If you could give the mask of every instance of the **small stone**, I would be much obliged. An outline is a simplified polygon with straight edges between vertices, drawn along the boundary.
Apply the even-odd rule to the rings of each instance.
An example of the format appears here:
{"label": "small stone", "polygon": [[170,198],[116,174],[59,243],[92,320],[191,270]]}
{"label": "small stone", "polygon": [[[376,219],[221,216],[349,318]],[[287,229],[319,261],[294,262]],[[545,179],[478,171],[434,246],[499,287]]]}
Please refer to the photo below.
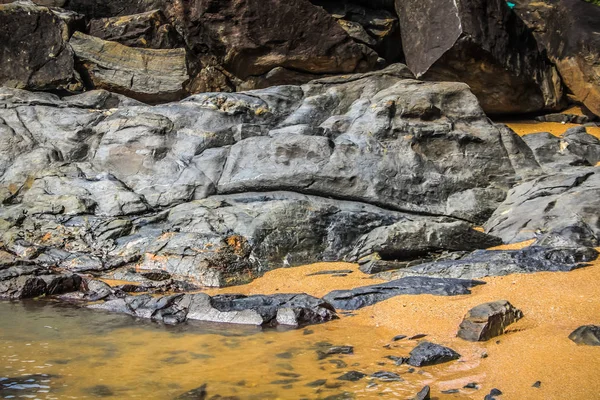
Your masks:
{"label": "small stone", "polygon": [[485,341],[504,333],[507,326],[517,321],[523,317],[523,313],[506,300],[500,300],[479,305],[471,309],[464,318],[460,326],[457,336],[465,340],[472,341]]}
{"label": "small stone", "polygon": [[403,381],[403,379],[397,374],[392,372],[384,371],[379,371],[371,375],[372,378],[375,378],[385,382],[399,381]]}
{"label": "small stone", "polygon": [[284,353],[279,353],[274,355],[278,358],[285,359],[289,359],[293,358],[293,356],[291,352],[282,352]]}
{"label": "small stone", "polygon": [[409,359],[408,357],[401,357],[389,355],[384,358],[387,358],[393,361],[394,361],[397,366],[407,363]]}
{"label": "small stone", "polygon": [[423,338],[427,336],[426,334],[419,334],[415,335],[409,338],[409,340],[415,340]]}
{"label": "small stone", "polygon": [[449,348],[426,341],[418,344],[410,353],[410,357],[408,363],[409,365],[417,367],[434,365],[458,359],[461,357],[460,354]]}
{"label": "small stone", "polygon": [[441,391],[442,394],[453,394],[458,393],[461,391],[458,389],[451,389],[447,390]]}
{"label": "small stone", "polygon": [[304,386],[311,387],[317,387],[325,385],[326,381],[327,383],[326,379],[318,379],[320,380],[316,380],[308,383]]}
{"label": "small stone", "polygon": [[540,388],[541,386],[541,381],[537,381],[531,386],[535,388]]}
{"label": "small stone", "polygon": [[325,350],[319,350],[317,351],[318,359],[321,360],[328,357],[328,356],[340,354],[353,354],[353,346],[333,346]]}
{"label": "small stone", "polygon": [[87,390],[92,396],[97,397],[110,397],[114,396],[114,393],[111,388],[105,385],[97,385],[87,389]]}
{"label": "small stone", "polygon": [[495,388],[491,390],[489,394],[485,396],[484,400],[495,400],[496,396],[502,395],[502,392],[498,389]]}
{"label": "small stone", "polygon": [[207,394],[206,388],[207,384],[203,384],[203,385],[197,388],[196,388],[184,393],[176,398],[176,400],[203,400],[206,398]]}
{"label": "small stone", "polygon": [[359,380],[365,377],[367,375],[366,374],[356,371],[350,371],[342,375],[337,378],[339,380],[349,381],[354,382]]}
{"label": "small stone", "polygon": [[579,345],[600,346],[600,326],[594,325],[585,325],[578,328],[569,335],[569,339]]}
{"label": "small stone", "polygon": [[477,389],[479,388],[478,384],[474,382],[471,382],[467,384],[462,388],[471,389]]}
{"label": "small stone", "polygon": [[392,337],[392,341],[398,341],[403,339],[407,337],[406,335],[398,335],[393,338]]}
{"label": "small stone", "polygon": [[430,388],[429,386],[425,386],[421,391],[417,393],[417,394],[414,398],[414,400],[430,400]]}

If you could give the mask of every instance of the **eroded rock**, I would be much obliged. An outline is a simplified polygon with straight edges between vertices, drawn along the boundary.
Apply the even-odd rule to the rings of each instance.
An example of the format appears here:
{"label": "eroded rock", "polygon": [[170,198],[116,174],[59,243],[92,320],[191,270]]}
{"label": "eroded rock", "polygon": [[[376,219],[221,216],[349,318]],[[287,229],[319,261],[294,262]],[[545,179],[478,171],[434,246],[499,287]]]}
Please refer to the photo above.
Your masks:
{"label": "eroded rock", "polygon": [[472,341],[486,341],[492,338],[503,334],[507,326],[517,321],[523,317],[523,313],[506,300],[500,300],[495,302],[485,303],[477,306],[471,309],[466,315],[460,325],[457,336],[465,340]]}

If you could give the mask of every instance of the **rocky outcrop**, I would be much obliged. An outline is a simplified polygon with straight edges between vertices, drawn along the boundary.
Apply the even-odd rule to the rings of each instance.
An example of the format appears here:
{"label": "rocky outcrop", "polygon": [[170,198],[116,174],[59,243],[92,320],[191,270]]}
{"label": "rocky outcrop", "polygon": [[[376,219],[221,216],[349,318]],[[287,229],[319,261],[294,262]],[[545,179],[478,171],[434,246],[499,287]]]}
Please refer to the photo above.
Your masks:
{"label": "rocky outcrop", "polygon": [[556,109],[561,105],[562,87],[559,75],[543,53],[539,51],[534,37],[527,27],[515,13],[511,11],[504,0],[425,1],[419,0],[397,0],[396,4],[401,26],[403,46],[407,64],[417,77],[429,80],[465,81],[477,96],[486,112],[492,114],[523,113]]}
{"label": "rocky outcrop", "polygon": [[178,33],[173,25],[168,22],[163,14],[160,10],[154,10],[143,13],[118,17],[94,19],[89,23],[89,35],[108,41],[114,41],[129,47],[135,47],[155,49],[173,49],[185,47],[185,43],[182,37]]}
{"label": "rocky outcrop", "polygon": [[186,60],[186,54],[184,49],[176,49],[162,50],[135,48],[122,45],[116,42],[105,41],[76,31],[69,42],[77,58],[82,76],[88,87],[95,89],[105,89],[128,96],[147,103],[157,103],[181,99],[185,94],[185,85],[189,79]]}
{"label": "rocky outcrop", "polygon": [[37,6],[32,3],[24,2],[17,2],[4,5],[0,4],[0,72],[0,86],[32,90],[79,91],[83,89],[74,71],[74,64],[73,53],[68,43],[72,30],[73,21],[76,16],[55,12],[45,7]]}
{"label": "rocky outcrop", "polygon": [[507,326],[517,321],[523,317],[523,313],[506,300],[502,300],[493,302],[481,304],[469,310],[460,325],[457,336],[468,341],[486,341],[492,338],[503,334]]}
{"label": "rocky outcrop", "polygon": [[62,273],[53,269],[38,265],[35,262],[19,261],[16,256],[0,250],[0,299],[19,299],[32,298],[45,295],[53,295],[77,291],[80,287],[82,281],[80,276],[70,273]]}
{"label": "rocky outcrop", "polygon": [[594,247],[600,245],[600,227],[597,210],[600,206],[600,175],[598,166],[586,168],[574,168],[526,181],[512,188],[503,204],[497,209],[485,225],[486,232],[501,238],[507,243],[518,242],[534,238],[538,239],[537,243],[541,245],[568,246],[589,246]]}
{"label": "rocky outcrop", "polygon": [[62,99],[53,95],[3,89],[0,130],[5,132],[0,143],[0,228],[7,250],[14,249],[15,238],[26,238],[26,246],[62,268],[104,274],[119,268],[163,269],[179,279],[201,285],[216,286],[245,282],[273,268],[325,260],[352,260],[375,251],[386,257],[425,255],[430,251],[467,250],[498,244],[497,239],[472,230],[470,224],[460,219],[482,222],[504,198],[507,188],[526,163],[520,162],[519,137],[490,123],[464,84],[417,82],[402,64],[378,72],[319,80],[303,86],[285,86],[243,93],[195,95],[181,102],[151,107],[101,90]]}
{"label": "rocky outcrop", "polygon": [[323,298],[337,309],[346,310],[356,310],[399,295],[408,295],[429,294],[443,296],[449,296],[470,294],[470,288],[485,283],[480,281],[453,279],[445,279],[414,276],[416,277],[408,277],[380,284],[360,287],[348,290],[337,290],[329,293]]}
{"label": "rocky outcrop", "polygon": [[418,265],[408,267],[386,272],[378,273],[376,277],[390,280],[413,276],[462,279],[478,279],[490,276],[501,276],[519,273],[549,272],[568,271],[588,266],[587,262],[593,261],[598,257],[598,253],[595,249],[587,247],[577,248],[550,248],[533,246],[518,250],[479,250],[466,255],[459,253],[456,259],[447,258],[433,262],[422,263]]}
{"label": "rocky outcrop", "polygon": [[419,367],[435,365],[459,359],[462,356],[450,348],[426,341],[423,341],[418,344],[410,353],[408,364],[415,367]]}
{"label": "rocky outcrop", "polygon": [[582,103],[595,114],[600,116],[600,9],[597,5],[578,0],[553,0],[535,1],[515,0],[516,10],[519,15],[533,31],[541,47],[545,49],[549,57],[556,66],[564,82],[576,100]]}
{"label": "rocky outcrop", "polygon": [[188,321],[194,321],[263,326],[273,326],[280,325],[297,327],[325,322],[338,318],[335,311],[327,302],[305,294],[280,294],[267,296],[261,295],[246,296],[238,295],[220,295],[212,297],[202,293],[197,294],[179,294],[155,298],[149,295],[131,296],[120,299],[110,300],[103,303],[91,305],[90,308],[123,313],[167,324],[176,324]]}
{"label": "rocky outcrop", "polygon": [[594,325],[585,325],[579,327],[569,335],[569,339],[579,345],[600,346],[600,326]]}

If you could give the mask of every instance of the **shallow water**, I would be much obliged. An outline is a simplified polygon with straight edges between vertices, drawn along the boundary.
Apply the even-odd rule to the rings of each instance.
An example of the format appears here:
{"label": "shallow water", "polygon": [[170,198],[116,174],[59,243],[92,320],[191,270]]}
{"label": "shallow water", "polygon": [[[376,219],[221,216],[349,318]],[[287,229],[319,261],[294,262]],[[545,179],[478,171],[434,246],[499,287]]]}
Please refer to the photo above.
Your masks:
{"label": "shallow water", "polygon": [[[476,287],[471,295],[450,297],[428,296],[399,296],[328,323],[290,331],[262,331],[255,328],[205,324],[167,327],[125,316],[64,306],[45,300],[9,303],[0,301],[0,389],[0,398],[25,395],[40,399],[111,398],[170,399],[206,383],[209,396],[237,396],[241,399],[322,399],[345,392],[353,393],[356,399],[408,399],[425,385],[431,385],[434,399],[482,399],[494,386],[505,392],[501,399],[556,400],[569,398],[600,399],[600,347],[577,346],[568,339],[569,333],[582,324],[600,323],[600,262],[591,266],[567,273],[544,273],[488,278],[485,285]],[[335,288],[347,288],[374,283],[353,264],[323,264],[271,271],[248,285],[208,292],[265,293],[305,292],[319,297]],[[457,328],[466,311],[477,304],[506,298],[525,313],[525,317],[511,327],[505,335],[485,343],[469,343],[455,337]],[[405,339],[395,343],[390,339],[399,334],[407,335],[426,334],[425,339],[453,348],[463,356],[459,361],[409,371],[409,365],[397,366],[385,356],[405,356],[419,341]],[[378,371],[391,371],[402,376],[402,382],[384,382],[366,377],[357,382],[339,381],[338,377],[351,369],[370,375]],[[316,351],[326,344],[354,346],[354,354],[333,356],[320,361]],[[347,276],[311,275],[315,272],[334,269],[353,270]],[[462,388],[471,381],[477,383],[477,389]],[[541,388],[531,387],[535,381],[542,381]],[[442,394],[450,389],[459,389],[458,393]],[[323,384],[315,387],[308,385],[318,380]]]}

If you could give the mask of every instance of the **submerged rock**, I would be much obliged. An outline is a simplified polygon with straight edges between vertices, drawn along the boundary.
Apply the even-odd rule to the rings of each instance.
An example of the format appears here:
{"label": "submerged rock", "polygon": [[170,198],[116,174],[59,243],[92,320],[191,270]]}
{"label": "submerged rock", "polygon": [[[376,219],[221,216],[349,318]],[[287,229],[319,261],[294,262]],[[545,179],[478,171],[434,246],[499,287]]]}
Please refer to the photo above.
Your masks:
{"label": "submerged rock", "polygon": [[517,321],[523,317],[523,313],[506,300],[502,300],[493,302],[481,304],[471,309],[466,315],[460,325],[457,336],[465,340],[472,341],[486,341],[492,338],[503,334],[507,326]]}
{"label": "submerged rock", "polygon": [[587,262],[595,260],[598,256],[598,251],[589,247],[568,247],[564,248],[558,247],[553,248],[537,246],[533,246],[518,250],[477,250],[469,254],[461,254],[459,258],[425,263],[393,271],[384,272],[376,275],[376,277],[389,280],[413,276],[465,279],[477,279],[489,276],[501,276],[519,273],[550,272],[569,271],[588,266]]}
{"label": "submerged rock", "polygon": [[205,400],[207,396],[207,389],[206,391],[207,384],[204,384],[199,387],[191,390],[180,395],[175,398],[175,400]]}
{"label": "submerged rock", "polygon": [[347,310],[355,310],[400,295],[432,294],[434,295],[449,296],[466,294],[470,294],[470,288],[485,283],[479,281],[455,279],[446,279],[425,277],[411,276],[380,284],[360,287],[349,290],[339,290],[333,291],[324,296],[324,299],[334,306],[336,309]]}
{"label": "submerged rock", "polygon": [[569,335],[569,339],[576,343],[580,345],[596,346],[600,346],[600,326],[596,325],[585,325],[578,328]]}
{"label": "submerged rock", "polygon": [[414,400],[430,400],[430,394],[431,390],[429,386],[425,386],[413,399]]}
{"label": "submerged rock", "polygon": [[410,357],[407,364],[417,367],[427,366],[439,364],[458,359],[462,356],[450,348],[425,341],[419,343],[410,353]]}
{"label": "submerged rock", "polygon": [[211,297],[205,294],[182,294],[159,297],[153,297],[149,295],[131,296],[120,299],[110,300],[100,304],[89,305],[90,308],[129,314],[137,317],[150,319],[167,324],[178,324],[187,321],[195,321],[266,326],[284,325],[297,327],[325,322],[338,318],[332,306],[320,299],[304,294],[255,295],[251,296],[235,295],[219,295]]}

